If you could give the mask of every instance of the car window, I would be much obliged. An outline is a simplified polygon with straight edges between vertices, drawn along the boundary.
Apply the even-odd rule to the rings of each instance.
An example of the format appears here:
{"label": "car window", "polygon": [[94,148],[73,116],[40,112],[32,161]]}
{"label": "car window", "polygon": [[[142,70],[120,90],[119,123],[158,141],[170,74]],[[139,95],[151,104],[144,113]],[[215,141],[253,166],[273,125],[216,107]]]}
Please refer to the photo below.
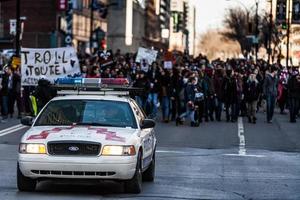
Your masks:
{"label": "car window", "polygon": [[125,102],[102,100],[57,100],[49,103],[39,116],[34,125],[37,126],[60,125],[88,125],[103,126],[124,127],[128,127],[137,128],[136,121],[134,117],[133,113],[130,107],[129,103]]}
{"label": "car window", "polygon": [[138,118],[138,121],[141,123],[146,117],[144,113],[139,107],[136,103],[135,101],[131,100],[132,105],[134,110],[135,111]]}

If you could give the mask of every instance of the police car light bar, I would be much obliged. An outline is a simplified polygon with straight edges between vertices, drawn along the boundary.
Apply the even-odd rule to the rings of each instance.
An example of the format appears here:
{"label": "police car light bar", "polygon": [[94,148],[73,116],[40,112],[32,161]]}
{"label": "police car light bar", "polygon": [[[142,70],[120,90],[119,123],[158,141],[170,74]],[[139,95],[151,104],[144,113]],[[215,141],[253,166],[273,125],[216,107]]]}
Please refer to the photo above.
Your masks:
{"label": "police car light bar", "polygon": [[56,85],[80,85],[85,86],[83,85],[98,86],[96,87],[103,86],[128,86],[129,84],[129,83],[128,79],[124,78],[58,78],[55,82]]}
{"label": "police car light bar", "polygon": [[60,95],[109,95],[124,96],[128,96],[131,94],[138,93],[142,91],[142,89],[138,88],[133,88],[129,86],[129,82],[127,79],[121,78],[101,78],[103,79],[97,78],[60,78],[55,81],[55,85],[54,86],[57,90],[57,94]]}

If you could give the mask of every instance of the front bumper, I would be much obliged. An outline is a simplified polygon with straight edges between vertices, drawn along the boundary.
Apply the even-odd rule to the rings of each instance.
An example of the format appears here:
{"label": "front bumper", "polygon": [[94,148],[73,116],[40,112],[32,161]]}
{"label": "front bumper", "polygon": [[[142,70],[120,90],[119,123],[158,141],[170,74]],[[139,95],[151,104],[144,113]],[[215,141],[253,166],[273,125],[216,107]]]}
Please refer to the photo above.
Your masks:
{"label": "front bumper", "polygon": [[88,157],[67,157],[59,156],[41,155],[23,154],[19,154],[19,166],[21,171],[24,176],[36,179],[41,178],[64,178],[68,179],[72,178],[79,179],[103,179],[126,180],[131,179],[134,175],[136,168],[136,156],[110,156]]}

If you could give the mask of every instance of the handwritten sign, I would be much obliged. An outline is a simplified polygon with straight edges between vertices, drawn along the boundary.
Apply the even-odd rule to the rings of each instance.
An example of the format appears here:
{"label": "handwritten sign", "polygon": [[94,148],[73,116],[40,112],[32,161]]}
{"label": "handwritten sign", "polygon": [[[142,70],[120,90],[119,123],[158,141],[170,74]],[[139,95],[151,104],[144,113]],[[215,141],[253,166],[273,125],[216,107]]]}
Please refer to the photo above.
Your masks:
{"label": "handwritten sign", "polygon": [[71,47],[64,48],[41,49],[25,48],[21,48],[21,70],[22,76],[21,81],[22,85],[26,86],[33,85],[37,85],[38,81],[41,77],[45,77],[48,80],[53,83],[56,79],[80,73],[80,68],[78,59],[75,50]]}
{"label": "handwritten sign", "polygon": [[140,47],[139,46],[138,53],[136,58],[136,62],[141,63],[143,59],[147,61],[147,63],[151,65],[156,59],[157,55],[158,52],[154,50],[144,48]]}

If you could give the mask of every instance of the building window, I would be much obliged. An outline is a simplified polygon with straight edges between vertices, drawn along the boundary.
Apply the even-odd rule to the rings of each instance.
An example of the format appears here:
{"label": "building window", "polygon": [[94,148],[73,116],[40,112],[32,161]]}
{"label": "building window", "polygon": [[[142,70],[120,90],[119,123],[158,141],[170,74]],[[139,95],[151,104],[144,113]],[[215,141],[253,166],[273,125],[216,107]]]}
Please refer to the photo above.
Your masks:
{"label": "building window", "polygon": [[90,0],[83,0],[83,8],[89,8],[90,2]]}

